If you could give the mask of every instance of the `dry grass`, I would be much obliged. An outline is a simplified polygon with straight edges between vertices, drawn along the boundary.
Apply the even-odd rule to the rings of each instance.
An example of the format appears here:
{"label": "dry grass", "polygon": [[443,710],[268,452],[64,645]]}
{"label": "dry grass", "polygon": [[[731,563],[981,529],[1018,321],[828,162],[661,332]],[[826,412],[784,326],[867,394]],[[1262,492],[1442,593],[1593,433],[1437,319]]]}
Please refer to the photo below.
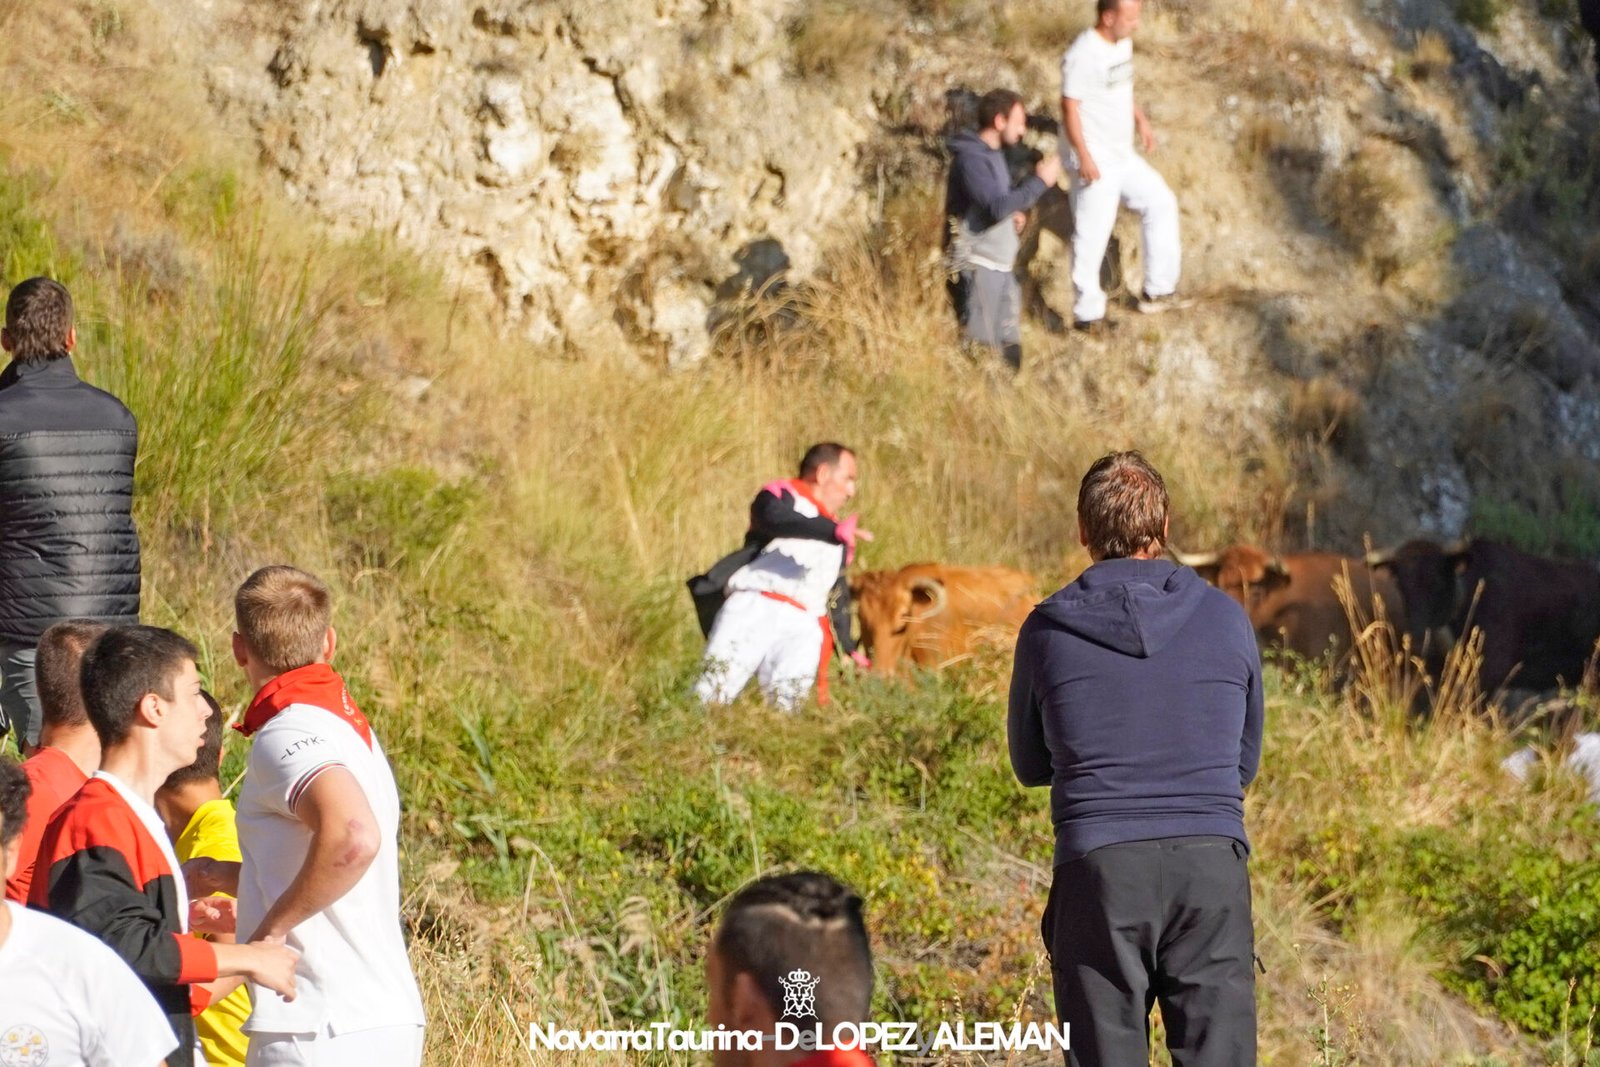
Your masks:
{"label": "dry grass", "polygon": [[823,77],[846,83],[858,83],[867,77],[879,60],[888,34],[894,27],[892,12],[879,5],[848,2],[841,0],[810,0],[790,24],[789,32],[795,70],[803,78]]}
{"label": "dry grass", "polygon": [[[880,781],[904,772],[906,746],[940,755],[959,708],[990,731],[963,745],[998,766],[1004,655],[987,653],[953,679],[902,690],[854,681],[827,720],[786,721],[751,706],[711,720],[683,703],[680,684],[697,651],[679,582],[738,541],[751,488],[789,469],[805,443],[830,436],[861,449],[863,513],[878,535],[860,565],[887,566],[922,558],[1022,566],[1052,581],[1079,570],[1070,520],[1080,471],[1105,449],[1138,445],[1169,475],[1182,534],[1194,541],[1281,526],[1297,477],[1252,386],[1251,357],[1221,360],[1260,331],[1249,304],[1219,306],[1178,327],[1148,322],[1095,346],[1028,328],[1029,364],[1015,384],[959,358],[929,246],[928,200],[870,242],[843,234],[822,278],[795,299],[806,325],[673,376],[548,359],[492,332],[483,311],[382,241],[345,247],[325,240],[210,141],[204,106],[180,73],[137,62],[163,33],[157,12],[132,5],[115,25],[104,6],[0,8],[0,59],[27,90],[0,99],[0,139],[9,173],[39,173],[32,206],[75,248],[111,234],[85,274],[85,308],[105,346],[83,353],[90,374],[130,387],[141,366],[108,361],[111,341],[164,365],[163,337],[200,351],[216,336],[247,337],[251,354],[303,344],[304,408],[259,431],[222,419],[223,444],[258,443],[344,412],[335,439],[297,450],[291,434],[248,479],[213,461],[152,393],[140,401],[147,428],[145,523],[149,617],[201,639],[214,685],[237,704],[244,684],[225,665],[228,592],[249,565],[281,557],[329,574],[337,591],[345,661],[393,751],[408,800],[406,910],[430,1017],[429,1064],[596,1063],[596,1056],[535,1058],[522,1046],[529,1021],[583,1025],[626,1013],[643,986],[687,1020],[702,1006],[697,970],[710,909],[598,816],[687,780],[745,807],[763,790],[801,806],[830,833],[865,822],[896,847],[858,864],[904,865],[904,880],[870,903],[882,931],[884,982],[899,996],[994,998],[998,1009],[1043,1009],[1030,972],[1049,830],[1038,803],[965,830],[991,839],[956,861],[933,847],[902,855],[970,776],[924,769],[916,793],[885,801]],[[1264,1061],[1435,1064],[1490,1054],[1533,1059],[1441,989],[1427,938],[1402,900],[1386,899],[1335,934],[1306,842],[1355,833],[1378,815],[1407,826],[1439,825],[1465,807],[1552,821],[1572,805],[1566,793],[1505,797],[1496,763],[1508,739],[1473,715],[1468,652],[1440,688],[1448,712],[1417,733],[1403,714],[1419,681],[1379,619],[1366,621],[1359,682],[1344,702],[1306,686],[1274,695],[1267,772],[1249,802],[1257,855]],[[797,27],[796,62],[832,77],[874,63],[885,30],[878,14],[846,6]],[[1229,11],[1260,55],[1316,38],[1305,8],[1254,0]],[[396,514],[425,535],[360,552],[323,491],[336,481],[351,493],[351,514]],[[1359,401],[1336,388],[1308,387],[1291,420],[1328,443],[1361,419]],[[1007,26],[1055,46],[1077,23],[1065,14],[1010,7]],[[1303,63],[1292,74],[1250,73],[1273,92],[1304,92],[1318,75]],[[981,22],[993,9],[955,2],[921,5],[914,15]],[[1357,219],[1378,193],[1358,179],[1337,194],[1342,213]],[[1170,11],[1151,20],[1153,48],[1177,50],[1182,19]],[[420,484],[463,490],[463,509],[426,510],[441,493],[404,494],[421,470]],[[37,45],[50,36],[96,43],[68,62]],[[858,771],[825,797],[806,792],[819,772]],[[1230,150],[1219,143],[1173,164],[1207,170]],[[117,263],[139,276],[128,289],[88,277]],[[1201,204],[1221,185],[1195,180],[1184,195]],[[256,299],[201,300],[231,283]],[[786,823],[749,826],[778,848]],[[1261,132],[1259,156],[1286,140],[1275,127]],[[421,399],[399,387],[422,377]]]}

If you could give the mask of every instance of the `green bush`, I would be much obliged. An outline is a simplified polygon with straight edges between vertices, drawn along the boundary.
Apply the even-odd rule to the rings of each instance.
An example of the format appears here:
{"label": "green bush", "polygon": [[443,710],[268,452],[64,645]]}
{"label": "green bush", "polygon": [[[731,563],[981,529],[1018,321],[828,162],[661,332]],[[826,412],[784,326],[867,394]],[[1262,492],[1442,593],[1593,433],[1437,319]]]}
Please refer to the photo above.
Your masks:
{"label": "green bush", "polygon": [[352,563],[358,566],[391,569],[406,563],[419,564],[441,547],[454,530],[474,511],[481,494],[476,484],[466,481],[451,484],[427,468],[407,466],[370,474],[346,474],[333,479],[324,497],[330,521],[340,530]]}
{"label": "green bush", "polygon": [[1400,841],[1404,884],[1458,960],[1446,980],[1474,1000],[1493,1008],[1502,1018],[1533,1033],[1552,1036],[1586,1028],[1600,1006],[1600,844],[1586,857],[1571,861],[1547,850],[1495,840],[1472,840],[1457,831],[1432,829],[1411,834]]}
{"label": "green bush", "polygon": [[1486,32],[1492,31],[1505,9],[1505,0],[1456,0],[1456,10],[1458,18],[1477,29]]}
{"label": "green bush", "polygon": [[1592,559],[1600,556],[1600,504],[1592,493],[1578,486],[1568,485],[1562,495],[1567,499],[1564,507],[1551,513],[1538,513],[1519,503],[1483,496],[1474,499],[1469,524],[1476,535],[1513,544],[1527,551],[1564,557]]}

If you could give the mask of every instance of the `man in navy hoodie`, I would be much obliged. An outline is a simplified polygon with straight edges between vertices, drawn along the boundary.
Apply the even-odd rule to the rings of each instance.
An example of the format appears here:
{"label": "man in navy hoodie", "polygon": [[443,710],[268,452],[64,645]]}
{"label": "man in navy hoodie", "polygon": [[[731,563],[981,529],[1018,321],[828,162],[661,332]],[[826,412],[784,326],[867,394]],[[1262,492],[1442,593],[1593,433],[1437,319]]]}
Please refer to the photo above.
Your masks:
{"label": "man in navy hoodie", "polygon": [[1046,154],[1035,167],[1035,174],[1013,190],[1003,148],[1018,144],[1026,129],[1026,113],[1019,94],[999,88],[984,95],[977,104],[978,131],[957,133],[948,144],[953,158],[947,186],[945,248],[950,275],[948,287],[966,341],[998,348],[1013,371],[1021,367],[1020,333],[1021,294],[1013,269],[1027,210],[1060,178],[1060,155]]}
{"label": "man in navy hoodie", "polygon": [[1189,569],[1160,558],[1168,529],[1168,496],[1160,475],[1137,451],[1102,457],[1084,476],[1078,499],[1079,536],[1094,562],[1083,574],[1037,607],[1018,634],[1007,734],[1013,770],[1024,786],[1050,785],[1055,842],[1053,881],[1041,928],[1051,958],[1058,1015],[1070,1028],[1069,1067],[1147,1064],[1150,1008],[1159,1001],[1174,1067],[1250,1067],[1256,1060],[1253,939],[1242,794],[1258,769],[1263,721],[1260,661],[1254,633],[1241,607]]}

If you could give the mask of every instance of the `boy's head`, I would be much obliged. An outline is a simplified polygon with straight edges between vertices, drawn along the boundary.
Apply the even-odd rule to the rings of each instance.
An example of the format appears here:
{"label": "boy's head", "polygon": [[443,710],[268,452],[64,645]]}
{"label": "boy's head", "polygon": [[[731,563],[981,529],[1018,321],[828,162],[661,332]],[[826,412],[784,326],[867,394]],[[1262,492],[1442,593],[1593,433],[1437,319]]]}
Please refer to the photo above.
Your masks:
{"label": "boy's head", "polygon": [[7,299],[4,330],[0,334],[0,345],[16,359],[26,363],[36,363],[67,356],[76,344],[72,299],[65,287],[47,277],[32,277],[13,287]]}
{"label": "boy's head", "polygon": [[105,624],[89,620],[73,619],[52,625],[44,632],[37,645],[35,666],[36,686],[41,712],[41,723],[44,730],[69,728],[86,725],[89,721],[81,686],[81,664],[87,648],[110,628]]}
{"label": "boy's head", "polygon": [[220,705],[212,694],[202,688],[200,695],[211,710],[211,715],[206,721],[204,740],[193,762],[172,772],[160,788],[164,790],[176,790],[194,783],[218,783],[224,727],[223,716]]}
{"label": "boy's head", "polygon": [[204,699],[196,664],[197,650],[193,644],[173,631],[147,626],[120,626],[108,628],[84,653],[81,670],[82,694],[91,721],[107,755],[126,744],[149,744],[157,758],[155,765],[170,772],[193,762],[204,738],[212,710]]}
{"label": "boy's head", "polygon": [[0,868],[7,879],[13,876],[17,865],[18,855],[15,847],[26,821],[28,800],[31,793],[31,784],[22,768],[10,758],[0,757]]}
{"label": "boy's head", "polygon": [[331,595],[326,585],[313,575],[288,565],[272,565],[257,570],[241,585],[235,596],[237,630],[234,637],[234,659],[248,670],[253,666],[270,677],[316,663],[331,660],[335,640],[331,625]]}
{"label": "boy's head", "polygon": [[[869,1013],[874,969],[859,896],[832,877],[815,871],[762,878],[740,890],[729,904],[707,957],[710,1025],[767,1032],[786,1015],[804,1028],[819,1022],[828,1035],[842,1022],[863,1023]],[[786,1011],[785,984],[809,994],[809,1014]],[[714,1055],[715,1064],[758,1063],[761,1058],[730,1050]]]}

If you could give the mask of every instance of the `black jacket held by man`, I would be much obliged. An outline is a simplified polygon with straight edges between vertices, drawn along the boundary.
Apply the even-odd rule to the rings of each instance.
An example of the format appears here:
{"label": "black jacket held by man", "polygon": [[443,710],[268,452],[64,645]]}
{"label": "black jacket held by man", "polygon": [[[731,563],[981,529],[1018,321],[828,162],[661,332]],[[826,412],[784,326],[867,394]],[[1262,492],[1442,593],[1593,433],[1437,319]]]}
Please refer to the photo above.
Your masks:
{"label": "black jacket held by man", "polygon": [[135,418],[117,398],[80,380],[69,356],[38,362],[13,361],[0,375],[0,642],[32,645],[51,624],[67,618],[90,618],[112,624],[137,623],[140,597],[140,543],[131,516],[137,437]]}
{"label": "black jacket held by man", "polygon": [[1216,835],[1248,844],[1243,821],[1243,789],[1258,771],[1263,720],[1263,702],[1258,645],[1240,606],[1189,569],[1164,560],[1114,559],[1099,562],[1036,608],[1019,633],[1010,699],[1008,734],[1012,767],[1022,784],[1050,786],[1057,866],[1106,845],[1164,838]]}
{"label": "black jacket held by man", "polygon": [[[775,483],[760,490],[751,504],[749,526],[742,546],[713,564],[704,574],[693,576],[686,583],[696,607],[697,617],[703,636],[709,637],[717,615],[726,599],[726,584],[737,571],[753,561],[768,543],[779,538],[799,538],[838,543],[837,524],[829,518],[803,515],[794,508],[794,492]],[[850,591],[847,577],[842,572],[830,596],[828,610],[835,646],[842,655],[850,655],[858,647],[852,632]]]}

